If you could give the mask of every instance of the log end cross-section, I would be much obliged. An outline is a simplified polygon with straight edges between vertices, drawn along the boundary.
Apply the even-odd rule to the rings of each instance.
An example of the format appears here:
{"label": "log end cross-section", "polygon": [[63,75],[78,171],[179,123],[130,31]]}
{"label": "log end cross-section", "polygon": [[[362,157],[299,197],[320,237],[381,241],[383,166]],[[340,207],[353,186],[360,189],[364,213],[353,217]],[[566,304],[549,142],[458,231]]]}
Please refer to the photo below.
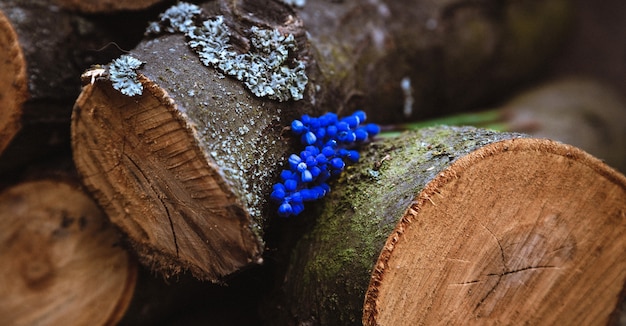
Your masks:
{"label": "log end cross-section", "polygon": [[0,193],[0,310],[0,325],[114,325],[122,318],[133,296],[137,278],[137,265],[134,258],[120,245],[120,235],[93,200],[74,182],[45,179],[21,183]]}
{"label": "log end cross-section", "polygon": [[199,279],[214,281],[260,259],[261,244],[252,228],[250,218],[239,199],[231,191],[220,170],[198,144],[195,134],[195,126],[190,125],[165,91],[145,77],[139,76],[144,88],[143,95],[132,97],[122,95],[105,80],[85,87],[74,108],[72,127],[74,158],[84,183],[94,195],[113,223],[123,230],[143,262],[167,277],[187,269]]}
{"label": "log end cross-section", "polygon": [[577,148],[546,140],[532,139],[515,139],[491,144],[461,158],[441,173],[421,191],[388,238],[376,263],[365,301],[363,322],[368,325],[430,324],[505,324],[513,322],[521,324],[606,324],[615,308],[626,277],[626,262],[623,258],[626,247],[626,181],[623,176]]}

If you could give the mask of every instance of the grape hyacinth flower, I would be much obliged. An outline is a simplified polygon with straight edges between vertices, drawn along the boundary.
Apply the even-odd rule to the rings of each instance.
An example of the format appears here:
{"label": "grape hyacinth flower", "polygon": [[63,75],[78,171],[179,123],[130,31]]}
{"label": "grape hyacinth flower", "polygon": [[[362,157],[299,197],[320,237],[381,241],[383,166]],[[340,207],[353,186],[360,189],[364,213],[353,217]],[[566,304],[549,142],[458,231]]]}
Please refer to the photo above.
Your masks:
{"label": "grape hyacinth flower", "polygon": [[281,182],[274,184],[270,199],[279,204],[278,213],[282,218],[300,214],[304,209],[304,202],[321,199],[331,190],[327,182],[333,176],[339,175],[343,170],[347,162],[354,163],[359,160],[359,152],[353,149],[355,144],[365,141],[380,132],[379,126],[372,123],[363,125],[367,115],[362,111],[356,111],[352,115],[339,119],[335,113],[327,113],[317,118],[304,115],[298,120],[294,120],[291,124],[291,132],[300,137],[301,143],[306,147],[298,154],[291,154],[288,159],[289,168],[282,171],[280,175]]}

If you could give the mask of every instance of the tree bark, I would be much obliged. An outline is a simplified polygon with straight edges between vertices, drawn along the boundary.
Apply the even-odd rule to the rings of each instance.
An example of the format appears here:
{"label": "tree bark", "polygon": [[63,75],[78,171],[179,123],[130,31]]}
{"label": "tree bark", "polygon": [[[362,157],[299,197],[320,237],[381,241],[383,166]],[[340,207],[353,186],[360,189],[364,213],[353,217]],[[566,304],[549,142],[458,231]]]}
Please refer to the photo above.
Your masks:
{"label": "tree bark", "polygon": [[112,325],[121,319],[133,295],[137,273],[137,267],[134,258],[120,246],[119,233],[106,219],[103,213],[75,182],[50,179],[26,182],[10,188],[0,193],[0,274],[0,324],[13,325]]}
{"label": "tree bark", "polygon": [[[409,63],[422,62],[427,66],[436,63],[432,54],[442,51],[441,39],[461,37],[461,22],[454,17],[464,11],[450,4],[426,8],[406,3],[407,11],[393,1],[373,6],[370,2],[344,3],[310,2],[299,13],[275,1],[215,1],[203,5],[203,17],[222,15],[231,33],[230,40],[237,52],[244,53],[252,46],[250,29],[259,27],[294,35],[298,49],[289,55],[305,61],[308,81],[302,100],[280,102],[254,96],[242,83],[202,64],[186,43],[183,34],[168,34],[146,39],[130,53],[146,64],[138,70],[144,91],[142,96],[128,97],[116,93],[109,82],[99,80],[85,87],[75,106],[73,121],[73,147],[75,160],[84,182],[115,224],[128,234],[144,261],[167,276],[188,268],[200,279],[215,280],[259,259],[262,252],[263,230],[267,220],[274,215],[268,201],[268,194],[288,154],[294,151],[295,140],[282,135],[290,121],[304,113],[315,115],[327,111],[346,113],[354,108],[347,103],[368,93],[362,107],[378,122],[398,119],[394,112],[401,79],[408,76],[417,80],[422,66]],[[479,25],[499,39],[502,25],[492,24],[491,19],[507,20],[530,8],[501,8],[488,16],[481,4],[466,14],[474,21],[490,20]],[[564,19],[562,11],[542,10],[556,25],[543,33],[531,33],[527,40],[531,43],[547,35],[560,35]],[[440,28],[422,38],[425,27],[415,27],[415,12],[421,12],[420,17],[442,17]],[[505,73],[491,85],[520,79],[536,62],[514,73]],[[503,64],[522,63],[520,57],[506,55],[497,61]],[[478,62],[493,59],[491,49],[488,54],[480,52]],[[552,5],[563,9],[568,7],[562,0],[553,0]],[[449,67],[435,70],[429,76],[444,73]],[[445,53],[459,50],[447,44]],[[506,29],[501,40],[503,45],[510,31]]]}
{"label": "tree bark", "polygon": [[374,143],[365,148],[363,158],[334,188],[315,214],[317,218],[297,244],[280,295],[284,316],[275,320],[276,324],[343,325],[362,323],[366,325],[493,324],[599,324],[606,323],[617,304],[626,276],[626,263],[622,258],[625,249],[626,178],[600,161],[574,147],[547,140],[516,137],[512,135],[469,128],[435,127]]}

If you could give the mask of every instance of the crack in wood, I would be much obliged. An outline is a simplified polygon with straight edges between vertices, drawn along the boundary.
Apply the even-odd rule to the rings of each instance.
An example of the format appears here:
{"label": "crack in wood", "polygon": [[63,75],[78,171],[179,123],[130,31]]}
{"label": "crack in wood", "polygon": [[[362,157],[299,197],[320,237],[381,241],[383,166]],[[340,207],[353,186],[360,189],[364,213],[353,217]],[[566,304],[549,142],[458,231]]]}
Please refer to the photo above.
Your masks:
{"label": "crack in wood", "polygon": [[165,210],[169,223],[172,234],[175,247],[176,251],[176,256],[179,257],[179,247],[177,242],[177,238],[172,219],[171,215],[163,198],[166,197],[158,191],[150,181],[149,183],[149,178],[145,174],[138,164],[128,155],[124,154],[125,157],[132,163],[145,179],[150,187],[157,196],[156,196]]}
{"label": "crack in wood", "polygon": [[[485,275],[489,277],[493,276],[497,276],[497,281],[485,295],[476,305],[474,311],[480,308],[487,299],[494,293],[504,277],[512,274],[527,271],[546,269],[561,269],[557,266],[545,265],[533,266],[529,266],[513,270],[509,270],[509,269],[506,263],[506,259],[504,250],[500,241],[495,235],[488,227],[483,224],[479,222],[491,235],[495,239],[497,244],[500,251],[500,255],[503,268],[503,271],[499,273],[490,273]],[[480,280],[475,280],[471,281],[458,283],[458,285],[472,284],[480,282]]]}

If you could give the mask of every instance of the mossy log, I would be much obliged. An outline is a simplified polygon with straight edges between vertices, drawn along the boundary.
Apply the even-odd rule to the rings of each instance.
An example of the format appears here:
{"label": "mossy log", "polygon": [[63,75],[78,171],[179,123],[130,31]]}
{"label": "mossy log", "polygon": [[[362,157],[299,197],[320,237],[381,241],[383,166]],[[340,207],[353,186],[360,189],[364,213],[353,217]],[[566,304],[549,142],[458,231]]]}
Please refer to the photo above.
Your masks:
{"label": "mossy log", "polygon": [[7,325],[113,325],[121,319],[133,295],[137,274],[137,266],[135,258],[120,246],[120,234],[108,221],[101,210],[79,185],[71,181],[50,179],[25,182],[7,189],[0,193],[0,273],[0,324]]}
{"label": "mossy log", "polygon": [[[300,100],[278,101],[257,97],[240,82],[215,69],[203,65],[182,34],[162,34],[146,38],[129,55],[145,63],[137,72],[144,91],[141,96],[124,96],[111,87],[111,83],[101,78],[89,81],[76,103],[72,125],[74,158],[85,183],[114,223],[127,233],[144,262],[167,275],[189,268],[199,279],[215,280],[253,262],[258,262],[263,250],[263,230],[267,220],[274,215],[268,204],[268,195],[285,158],[294,150],[295,139],[283,136],[290,121],[304,113],[315,115],[327,111],[346,113],[352,111],[355,96],[367,99],[358,103],[375,121],[394,120],[388,113],[403,107],[395,99],[403,99],[400,83],[405,76],[421,80],[423,65],[441,67],[428,74],[432,83],[420,82],[416,87],[441,84],[435,77],[446,72],[453,66],[436,64],[440,58],[431,54],[442,52],[450,56],[459,51],[459,41],[467,18],[480,26],[479,44],[498,42],[497,47],[518,46],[510,28],[493,22],[502,20],[516,26],[518,10],[539,10],[516,5],[491,12],[480,5],[454,5],[388,2],[374,5],[367,1],[334,3],[312,1],[299,11],[275,1],[216,1],[203,4],[203,13],[187,21],[200,25],[202,20],[221,15],[228,27],[233,50],[243,53],[257,46],[251,31],[256,27],[293,35],[298,48],[288,55],[305,63],[308,82]],[[564,1],[554,0],[540,16],[556,24],[539,33],[532,33],[525,40],[534,47],[544,37],[560,35],[567,6]],[[484,85],[486,89],[519,79],[534,67],[534,63],[514,73],[499,73],[500,64],[494,65],[493,74],[503,77]],[[521,64],[529,57],[511,55],[495,60],[505,66]],[[494,61],[495,52],[490,47],[488,52],[479,52],[477,62]],[[423,26],[429,17],[439,23],[430,30]],[[451,44],[442,48],[442,39]],[[418,100],[415,106],[427,104]],[[448,93],[440,90],[431,94]]]}
{"label": "mossy log", "polygon": [[277,324],[334,325],[362,324],[371,325],[561,324],[606,324],[616,306],[626,279],[626,262],[623,258],[626,247],[626,178],[597,159],[574,147],[545,139],[519,138],[515,134],[497,133],[466,127],[436,127],[404,134],[398,138],[372,143],[365,148],[362,161],[350,169],[320,206],[313,221],[295,248],[280,294],[283,317],[274,319]]}

